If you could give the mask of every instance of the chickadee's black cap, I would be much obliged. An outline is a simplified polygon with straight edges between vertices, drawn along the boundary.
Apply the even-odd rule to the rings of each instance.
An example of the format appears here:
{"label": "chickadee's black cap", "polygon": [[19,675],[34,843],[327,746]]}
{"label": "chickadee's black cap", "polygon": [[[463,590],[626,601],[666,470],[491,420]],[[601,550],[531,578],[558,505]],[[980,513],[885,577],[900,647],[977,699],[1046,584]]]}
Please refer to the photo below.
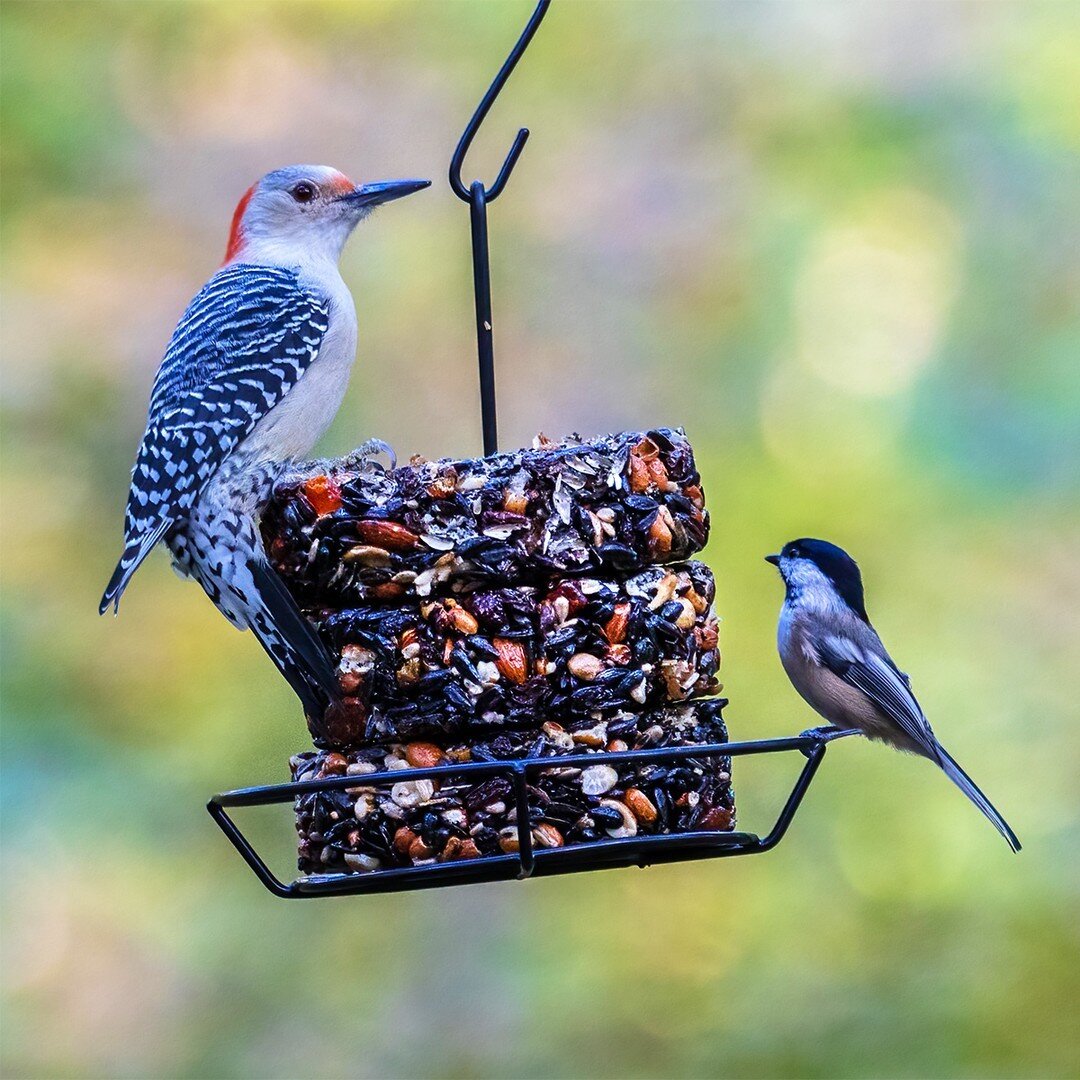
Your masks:
{"label": "chickadee's black cap", "polygon": [[863,584],[858,566],[848,553],[838,546],[827,541],[810,538],[803,538],[786,543],[781,553],[782,558],[803,558],[813,563],[831,580],[842,599],[864,621],[869,621],[865,610]]}

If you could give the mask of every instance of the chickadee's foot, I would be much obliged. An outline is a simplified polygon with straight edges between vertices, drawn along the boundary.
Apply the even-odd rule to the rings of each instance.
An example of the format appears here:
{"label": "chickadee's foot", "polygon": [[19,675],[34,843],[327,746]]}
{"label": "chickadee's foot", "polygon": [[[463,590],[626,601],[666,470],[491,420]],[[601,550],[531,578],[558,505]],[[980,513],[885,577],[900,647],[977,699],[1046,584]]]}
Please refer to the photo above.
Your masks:
{"label": "chickadee's foot", "polygon": [[819,727],[807,729],[800,733],[800,737],[812,738],[823,743],[828,743],[842,737],[861,734],[858,728],[842,728],[835,725],[824,725]]}
{"label": "chickadee's foot", "polygon": [[390,445],[382,440],[373,438],[366,441],[345,457],[344,461],[347,466],[357,466],[365,464],[369,459],[380,454],[385,454],[389,462],[389,469],[395,469],[397,465],[396,453]]}

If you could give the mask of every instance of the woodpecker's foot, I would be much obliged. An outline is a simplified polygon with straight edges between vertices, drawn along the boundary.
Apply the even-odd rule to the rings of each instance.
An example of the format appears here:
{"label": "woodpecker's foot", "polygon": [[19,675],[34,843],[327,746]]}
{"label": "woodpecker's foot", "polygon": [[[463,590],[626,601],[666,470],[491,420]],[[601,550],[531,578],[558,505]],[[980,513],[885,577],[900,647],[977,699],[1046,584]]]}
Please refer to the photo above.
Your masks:
{"label": "woodpecker's foot", "polygon": [[383,440],[372,438],[363,443],[345,457],[344,461],[347,466],[363,465],[367,460],[380,454],[386,455],[391,470],[397,467],[397,459],[396,454],[392,447]]}
{"label": "woodpecker's foot", "polygon": [[857,728],[842,728],[835,725],[824,725],[819,727],[807,729],[800,733],[800,737],[812,738],[823,743],[828,743],[840,738],[862,733]]}
{"label": "woodpecker's foot", "polygon": [[275,486],[287,486],[302,483],[316,475],[327,472],[331,465],[331,459],[313,459],[308,461],[292,462],[282,469],[275,481]]}

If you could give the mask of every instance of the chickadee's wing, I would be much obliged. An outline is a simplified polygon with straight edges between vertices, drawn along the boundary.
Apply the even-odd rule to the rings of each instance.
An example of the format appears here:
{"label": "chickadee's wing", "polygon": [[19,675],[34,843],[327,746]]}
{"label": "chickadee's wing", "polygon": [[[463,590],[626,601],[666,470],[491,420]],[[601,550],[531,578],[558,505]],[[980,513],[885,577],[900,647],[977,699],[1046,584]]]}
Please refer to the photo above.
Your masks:
{"label": "chickadee's wing", "polygon": [[909,746],[934,761],[995,826],[1015,852],[1020,850],[1020,844],[1015,834],[1001,815],[971,779],[938,742],[910,688],[908,677],[897,669],[872,628],[865,624],[860,627],[853,626],[849,633],[828,635],[818,646],[819,661],[835,675],[862,693],[909,738]]}
{"label": "chickadee's wing", "polygon": [[832,635],[824,639],[818,650],[821,663],[840,678],[863,693],[886,715],[931,759],[940,763],[940,748],[935,736],[910,688],[908,678],[896,668],[874,633],[872,642],[860,643],[851,638]]}

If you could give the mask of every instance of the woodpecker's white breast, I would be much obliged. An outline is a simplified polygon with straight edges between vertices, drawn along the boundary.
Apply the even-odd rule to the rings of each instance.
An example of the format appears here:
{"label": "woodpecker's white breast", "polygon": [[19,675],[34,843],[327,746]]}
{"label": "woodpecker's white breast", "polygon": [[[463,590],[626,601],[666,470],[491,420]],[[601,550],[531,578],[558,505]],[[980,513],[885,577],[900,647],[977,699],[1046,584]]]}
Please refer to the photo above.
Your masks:
{"label": "woodpecker's white breast", "polygon": [[345,394],[357,347],[357,319],[352,296],[335,268],[332,274],[320,274],[317,278],[301,276],[301,285],[314,289],[329,300],[329,324],[316,358],[291,390],[256,426],[238,451],[247,461],[258,462],[269,460],[285,461],[306,457],[337,414]]}

